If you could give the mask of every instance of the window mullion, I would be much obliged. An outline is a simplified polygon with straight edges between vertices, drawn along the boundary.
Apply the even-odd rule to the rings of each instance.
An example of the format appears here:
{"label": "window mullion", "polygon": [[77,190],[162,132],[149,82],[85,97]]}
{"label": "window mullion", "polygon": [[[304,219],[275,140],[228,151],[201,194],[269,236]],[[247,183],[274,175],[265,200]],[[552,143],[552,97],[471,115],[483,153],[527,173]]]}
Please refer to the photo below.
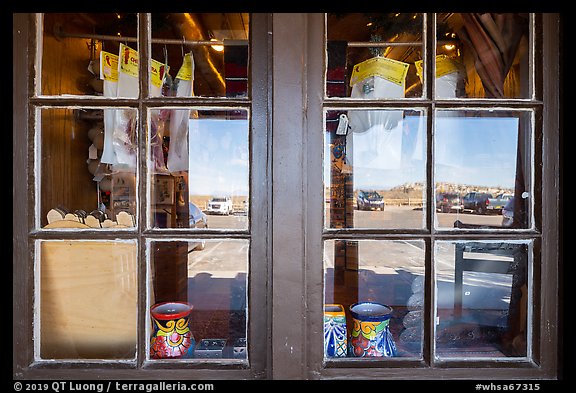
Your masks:
{"label": "window mullion", "polygon": [[426,227],[432,236],[426,241],[425,266],[424,309],[428,311],[423,313],[423,357],[425,364],[430,365],[434,360],[435,309],[434,250],[434,236],[435,232],[434,221],[435,205],[434,169],[434,132],[433,128],[435,108],[435,76],[436,20],[436,13],[424,14],[424,59],[427,72],[424,73],[425,93],[430,102],[428,108],[426,130],[427,139],[426,166],[427,191],[426,200]]}
{"label": "window mullion", "polygon": [[138,317],[137,364],[140,369],[146,360],[146,343],[148,339],[146,326],[148,317],[147,308],[147,300],[149,288],[148,271],[148,259],[147,244],[144,238],[144,232],[148,225],[148,201],[149,175],[147,166],[148,146],[148,120],[149,114],[146,108],[145,102],[149,92],[150,48],[151,31],[150,24],[151,18],[149,13],[140,13],[138,17],[138,43],[137,48],[139,55],[139,75],[138,134],[138,160],[137,187],[138,235],[139,241],[138,254]]}

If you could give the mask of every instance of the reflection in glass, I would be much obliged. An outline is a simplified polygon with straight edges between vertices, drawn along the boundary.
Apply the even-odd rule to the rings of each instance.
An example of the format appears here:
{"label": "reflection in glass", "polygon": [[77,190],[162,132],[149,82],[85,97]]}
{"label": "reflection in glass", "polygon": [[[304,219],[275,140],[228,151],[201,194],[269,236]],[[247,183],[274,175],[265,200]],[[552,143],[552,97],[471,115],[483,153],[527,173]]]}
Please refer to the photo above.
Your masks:
{"label": "reflection in glass", "polygon": [[[165,303],[180,304],[179,310],[183,311],[191,306],[191,310],[187,328],[190,332],[187,343],[191,343],[192,351],[186,346],[186,356],[177,356],[182,359],[205,359],[210,358],[247,359],[247,284],[249,245],[249,240],[204,240],[161,241],[151,241],[149,245],[151,290],[149,294],[149,306],[156,311],[157,306]],[[158,355],[159,350],[151,319],[148,332],[151,339],[149,347],[150,356],[154,359],[165,358]],[[173,343],[181,342],[174,337]]]}
{"label": "reflection in glass", "polygon": [[441,242],[436,243],[435,257],[436,287],[436,333],[435,338],[436,356],[441,358],[456,357],[466,358],[475,357],[527,357],[527,337],[529,329],[527,316],[528,282],[528,262],[531,245],[528,241],[505,242]]}
{"label": "reflection in glass", "polygon": [[[186,61],[184,56],[190,56],[192,67],[189,80],[193,83],[193,96],[244,98],[248,96],[248,61],[249,13],[152,13],[152,58],[160,61],[166,65],[163,96],[179,96],[183,94],[175,84],[177,78],[182,78]],[[185,41],[184,43],[165,43],[166,39]],[[204,42],[217,41],[218,45],[209,45]],[[199,44],[192,43],[198,41],[205,43]]]}
{"label": "reflection in glass", "polygon": [[154,228],[207,228],[248,229],[249,184],[249,128],[248,111],[240,109],[222,110],[201,110],[193,108],[151,110],[149,165],[152,174],[151,183],[151,223]]}
{"label": "reflection in glass", "polygon": [[65,108],[43,108],[39,110],[40,126],[40,173],[38,177],[40,182],[40,226],[46,228],[117,228],[134,227],[136,223],[136,200],[137,124],[136,110],[120,108],[114,109]]}
{"label": "reflection in glass", "polygon": [[325,116],[325,159],[324,164],[325,198],[325,226],[331,228],[421,228],[425,225],[424,214],[426,151],[425,112],[417,110],[350,110],[346,111],[328,110]]}
{"label": "reflection in glass", "polygon": [[40,357],[44,359],[134,359],[136,355],[138,295],[137,290],[137,250],[136,243],[132,241],[41,241],[39,253],[40,290],[39,295]]}
{"label": "reflection in glass", "polygon": [[[325,322],[329,316],[336,315],[337,306],[342,306],[345,313],[348,350],[345,356],[329,353],[326,357],[348,357],[361,356],[360,343],[366,351],[366,356],[382,356],[377,344],[371,351],[367,342],[354,329],[354,318],[361,319],[350,311],[350,307],[356,303],[370,302],[373,311],[386,308],[379,305],[385,305],[392,309],[388,325],[396,350],[393,356],[402,357],[422,357],[422,343],[424,288],[424,269],[425,245],[423,241],[407,241],[403,240],[385,241],[363,240],[358,241],[340,240],[329,240],[324,242],[324,284]],[[337,319],[332,321],[332,327],[339,328]],[[358,315],[363,305],[354,309]],[[330,334],[325,331],[325,337],[329,338]]]}
{"label": "reflection in glass", "polygon": [[[422,85],[417,73],[414,62],[422,59],[422,46],[423,14],[415,13],[328,13],[327,18],[327,57],[326,96],[331,97],[350,97],[362,99],[413,97],[422,97]],[[380,46],[370,46],[370,42],[380,43]]]}
{"label": "reflection in glass", "polygon": [[508,111],[453,111],[445,110],[437,112],[435,123],[435,150],[436,226],[448,228],[528,228],[530,224],[529,211],[531,168],[528,163],[531,154],[530,133],[530,112]]}
{"label": "reflection in glass", "polygon": [[436,94],[437,98],[530,98],[529,39],[529,15],[524,13],[440,13],[437,17],[437,56]]}

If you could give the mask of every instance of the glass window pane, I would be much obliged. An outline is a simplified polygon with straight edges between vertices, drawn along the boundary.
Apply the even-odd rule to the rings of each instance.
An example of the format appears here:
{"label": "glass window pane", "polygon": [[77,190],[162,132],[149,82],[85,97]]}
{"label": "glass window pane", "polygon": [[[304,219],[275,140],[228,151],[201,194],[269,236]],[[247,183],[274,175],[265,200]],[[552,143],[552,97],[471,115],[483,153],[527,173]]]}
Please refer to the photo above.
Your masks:
{"label": "glass window pane", "polygon": [[353,357],[410,357],[421,358],[422,354],[424,285],[424,269],[425,245],[423,241],[388,240],[384,241],[364,240],[357,241],[341,240],[326,240],[324,244],[324,281],[325,285],[324,300],[325,304],[324,317],[324,358]]}
{"label": "glass window pane", "polygon": [[40,189],[40,226],[44,228],[76,228],[80,229],[101,228],[128,228],[136,226],[136,192],[137,132],[137,110],[122,108],[112,109],[95,109],[79,108],[39,108],[40,136],[40,145],[39,154],[40,172],[38,176]]}
{"label": "glass window pane", "polygon": [[243,109],[223,110],[212,110],[192,108],[167,109],[151,110],[150,142],[151,200],[151,226],[158,228],[205,228],[248,229],[249,181],[249,126],[248,111]]}
{"label": "glass window pane", "polygon": [[41,241],[39,245],[39,268],[40,276],[39,309],[40,359],[134,359],[136,355],[137,337],[137,247],[135,241]]}
{"label": "glass window pane", "polygon": [[437,15],[437,29],[436,98],[531,98],[531,90],[530,86],[531,76],[529,56],[530,56],[529,13],[442,13]]}
{"label": "glass window pane", "polygon": [[434,170],[436,189],[436,226],[443,228],[529,228],[531,224],[530,215],[531,143],[531,112],[497,110],[485,111],[460,111],[442,110],[437,112],[435,123],[435,165]]}
{"label": "glass window pane", "polygon": [[404,228],[419,229],[425,227],[426,161],[426,116],[424,110],[336,110],[327,110],[325,117],[325,150],[324,154],[325,208],[325,227],[330,228],[382,228],[389,229]]}
{"label": "glass window pane", "polygon": [[[136,40],[138,28],[137,14],[133,13],[45,13],[44,18],[42,48],[41,95],[62,95],[66,94],[83,95],[110,96],[105,90],[104,74],[100,72],[102,59],[106,75],[110,76],[110,71],[114,70],[117,78],[119,66],[123,62],[117,62],[118,58],[124,59],[123,55],[128,56],[126,66],[120,74],[119,91],[118,97],[138,97],[138,61],[131,51],[122,50],[124,45],[136,51],[137,47]],[[105,54],[112,54],[105,64],[105,57],[100,55],[103,50]],[[110,62],[116,60],[112,67]]]}
{"label": "glass window pane", "polygon": [[249,248],[249,240],[175,240],[173,241],[151,241],[149,245],[151,289],[149,293],[150,315],[149,335],[150,339],[148,346],[150,359],[209,359],[214,358],[237,359],[247,359],[247,283]]}
{"label": "glass window pane", "polygon": [[515,357],[526,357],[528,353],[527,340],[529,330],[528,319],[528,263],[531,252],[531,243],[527,241],[487,242],[454,242],[442,241],[436,243],[435,253],[436,293],[436,329],[435,340],[436,356],[440,358]]}
{"label": "glass window pane", "polygon": [[[331,97],[351,97],[361,99],[386,99],[422,96],[422,84],[414,63],[422,59],[423,47],[422,39],[423,29],[423,14],[415,13],[328,13],[327,18],[327,55],[326,96]],[[375,42],[377,46],[370,46],[370,42]]]}
{"label": "glass window pane", "polygon": [[[249,13],[153,13],[152,18],[152,58],[168,66],[162,96],[193,96],[244,98],[248,97]],[[177,80],[187,81],[191,86],[186,89],[176,84]],[[151,86],[150,92],[152,96],[160,94],[160,89]],[[213,45],[208,44],[209,41],[216,41]]]}

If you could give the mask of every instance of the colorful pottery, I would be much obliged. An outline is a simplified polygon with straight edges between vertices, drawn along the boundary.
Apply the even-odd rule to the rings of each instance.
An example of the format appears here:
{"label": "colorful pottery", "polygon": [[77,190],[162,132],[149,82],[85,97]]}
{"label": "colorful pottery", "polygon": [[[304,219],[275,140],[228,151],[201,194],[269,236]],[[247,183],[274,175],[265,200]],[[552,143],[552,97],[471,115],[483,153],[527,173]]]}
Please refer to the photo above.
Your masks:
{"label": "colorful pottery", "polygon": [[389,324],[392,313],[392,308],[382,304],[371,302],[354,303],[349,309],[353,319],[353,329],[351,333],[350,346],[350,355],[356,357],[392,357],[396,355],[397,351],[392,335],[389,330]]}
{"label": "colorful pottery", "polygon": [[345,310],[342,305],[336,304],[325,304],[324,309],[324,357],[346,357],[347,349],[347,334]]}
{"label": "colorful pottery", "polygon": [[150,357],[153,359],[176,358],[191,358],[195,347],[195,341],[192,333],[190,329],[190,316],[192,309],[192,305],[185,302],[162,302],[151,307],[151,313],[153,332],[150,344]]}

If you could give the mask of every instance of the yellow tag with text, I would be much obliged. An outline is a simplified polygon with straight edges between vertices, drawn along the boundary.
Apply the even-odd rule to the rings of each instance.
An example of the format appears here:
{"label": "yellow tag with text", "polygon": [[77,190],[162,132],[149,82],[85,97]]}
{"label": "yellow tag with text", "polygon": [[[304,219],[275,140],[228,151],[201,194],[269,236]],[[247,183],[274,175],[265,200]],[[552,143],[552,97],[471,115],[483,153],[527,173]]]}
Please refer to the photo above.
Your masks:
{"label": "yellow tag with text", "polygon": [[103,51],[101,51],[100,56],[100,71],[101,79],[113,82],[118,82],[118,56],[114,54]]}
{"label": "yellow tag with text", "polygon": [[[460,63],[446,55],[436,55],[436,78],[456,72],[460,71],[462,69],[462,65]],[[417,74],[422,81],[423,67],[423,62],[424,61],[420,60],[415,62]]]}
{"label": "yellow tag with text", "polygon": [[183,63],[176,76],[176,78],[183,80],[191,80],[192,78],[192,58],[190,53],[186,53],[183,60]]}
{"label": "yellow tag with text", "polygon": [[134,77],[138,77],[138,52],[135,50],[121,43],[119,52],[120,62],[119,72],[125,73]]}
{"label": "yellow tag with text", "polygon": [[374,76],[378,76],[401,86],[404,85],[406,76],[408,71],[409,64],[395,60],[382,57],[374,57],[355,65],[350,80],[350,86],[352,86],[358,82],[368,77]]}
{"label": "yellow tag with text", "polygon": [[165,64],[151,58],[151,83],[157,87],[161,87],[162,85],[165,73],[169,72],[169,66],[166,66]]}

